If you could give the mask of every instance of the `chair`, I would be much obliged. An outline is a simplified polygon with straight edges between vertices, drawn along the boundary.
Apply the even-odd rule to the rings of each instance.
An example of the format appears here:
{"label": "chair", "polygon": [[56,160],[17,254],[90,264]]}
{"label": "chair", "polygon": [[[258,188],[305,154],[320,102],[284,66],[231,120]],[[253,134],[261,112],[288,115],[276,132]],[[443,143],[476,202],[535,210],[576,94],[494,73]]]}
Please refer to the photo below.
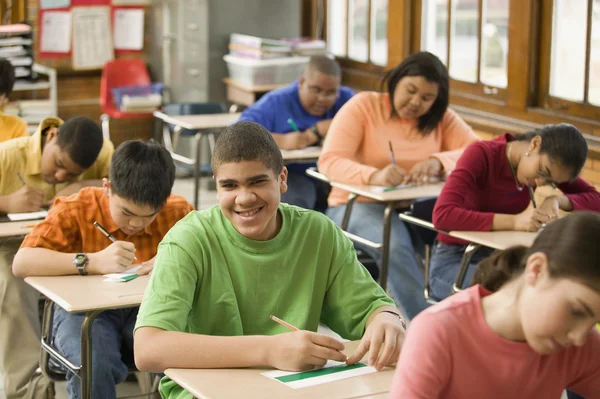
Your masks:
{"label": "chair", "polygon": [[[432,249],[438,232],[434,227],[432,223],[432,216],[437,197],[427,197],[414,200],[411,205],[409,211],[399,216],[422,242],[425,246],[424,259],[421,260],[424,266],[424,277],[425,283],[424,292],[424,296],[427,302],[431,304],[435,304],[439,301],[430,295],[429,272],[429,266]],[[403,215],[418,219],[415,220],[403,217]]]}
{"label": "chair", "polygon": [[119,119],[153,118],[152,112],[125,112],[121,111],[115,106],[111,89],[118,87],[129,86],[148,85],[152,83],[144,61],[140,59],[120,59],[107,62],[104,66],[101,77],[100,94],[100,104],[102,112],[101,121],[103,134],[105,139],[110,139],[109,126],[110,118]]}
{"label": "chair", "polygon": [[[195,188],[194,197],[194,206],[198,208],[198,201],[199,179],[201,173],[211,173],[210,166],[203,170],[200,164],[200,142],[203,134],[208,134],[209,145],[211,155],[214,148],[215,140],[214,134],[216,130],[193,130],[183,129],[177,126],[167,124],[168,129],[163,129],[163,141],[165,146],[169,151],[175,160],[194,167]],[[193,115],[226,113],[227,109],[225,104],[218,102],[208,102],[206,103],[179,103],[167,104],[163,106],[163,112],[168,115]],[[175,153],[180,136],[194,136],[196,149],[195,158],[191,159],[176,153]]]}

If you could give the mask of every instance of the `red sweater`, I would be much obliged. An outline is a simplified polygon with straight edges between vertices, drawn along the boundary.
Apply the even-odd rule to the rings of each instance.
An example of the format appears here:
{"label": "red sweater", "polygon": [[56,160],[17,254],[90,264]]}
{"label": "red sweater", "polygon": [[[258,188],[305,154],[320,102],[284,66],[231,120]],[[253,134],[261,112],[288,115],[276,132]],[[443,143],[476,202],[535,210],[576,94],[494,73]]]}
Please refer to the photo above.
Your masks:
{"label": "red sweater", "polygon": [[[455,169],[449,176],[436,203],[433,214],[433,222],[436,228],[445,231],[491,231],[494,213],[517,214],[525,210],[530,202],[529,190],[525,187],[522,191],[518,191],[506,156],[506,143],[514,140],[514,136],[507,133],[492,140],[476,142],[468,147],[459,160]],[[575,210],[587,210],[600,211],[600,195],[595,188],[580,178],[557,186],[571,201]],[[441,243],[464,245],[465,241],[439,234],[437,238]]]}

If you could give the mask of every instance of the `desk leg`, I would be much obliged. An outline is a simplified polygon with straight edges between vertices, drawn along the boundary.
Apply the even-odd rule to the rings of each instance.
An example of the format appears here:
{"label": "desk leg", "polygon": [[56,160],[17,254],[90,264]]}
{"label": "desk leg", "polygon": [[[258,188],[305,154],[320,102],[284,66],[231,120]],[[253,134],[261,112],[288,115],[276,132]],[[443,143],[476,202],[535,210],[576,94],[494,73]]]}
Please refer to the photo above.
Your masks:
{"label": "desk leg", "polygon": [[173,133],[173,137],[171,141],[171,145],[172,147],[170,151],[175,152],[178,142],[181,133],[182,127],[177,125],[174,128]]}
{"label": "desk leg", "polygon": [[81,367],[80,371],[81,381],[81,395],[82,399],[91,399],[92,397],[92,325],[95,319],[103,310],[95,310],[87,313],[82,323],[81,330]]}
{"label": "desk leg", "polygon": [[395,207],[395,203],[392,202],[387,204],[384,212],[383,229],[383,235],[382,258],[379,280],[380,280],[379,285],[386,291],[387,282],[389,259],[389,254],[390,246],[389,246],[391,231],[391,217],[394,212]]}
{"label": "desk leg", "polygon": [[476,250],[480,248],[480,245],[471,243],[466,248],[461,261],[461,266],[451,290],[451,295],[462,291],[462,287],[472,258]]}
{"label": "desk leg", "polygon": [[349,221],[350,216],[353,206],[354,203],[358,197],[358,195],[353,193],[350,193],[348,197],[348,202],[346,203],[346,207],[341,225],[341,229],[346,232]]}

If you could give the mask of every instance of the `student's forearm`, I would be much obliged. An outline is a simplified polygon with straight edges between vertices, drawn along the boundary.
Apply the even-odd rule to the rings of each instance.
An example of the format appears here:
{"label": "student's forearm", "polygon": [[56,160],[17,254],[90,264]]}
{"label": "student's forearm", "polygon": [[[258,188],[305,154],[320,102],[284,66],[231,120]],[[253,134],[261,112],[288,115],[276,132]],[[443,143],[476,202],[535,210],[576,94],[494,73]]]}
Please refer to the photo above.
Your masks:
{"label": "student's forearm", "polygon": [[79,274],[73,262],[75,253],[63,253],[43,248],[38,248],[26,247],[20,249],[15,256],[12,265],[13,274],[18,277],[24,278],[30,276],[45,276],[74,275]]}
{"label": "student's forearm", "polygon": [[564,211],[568,212],[572,211],[574,207],[573,204],[569,198],[565,195],[558,195],[550,197],[558,201],[559,208]]}
{"label": "student's forearm", "polygon": [[202,335],[179,332],[169,331],[151,327],[142,327],[135,331],[134,344],[135,363],[140,371],[161,372],[168,368],[235,368],[269,366],[268,356],[269,336],[234,336],[230,337]]}
{"label": "student's forearm", "polygon": [[384,311],[390,311],[398,314],[402,316],[405,321],[404,315],[403,315],[401,311],[397,308],[393,306],[381,306],[373,311],[369,316],[366,323],[366,328],[368,327],[375,317],[378,314]]}
{"label": "student's forearm", "polygon": [[279,149],[287,149],[287,142],[285,138],[285,134],[279,133],[271,133],[272,136]]}
{"label": "student's forearm", "polygon": [[493,219],[492,230],[515,230],[515,219],[516,215],[495,213]]}
{"label": "student's forearm", "polygon": [[0,196],[0,212],[4,213],[8,213],[9,212],[8,207],[9,209],[9,196]]}

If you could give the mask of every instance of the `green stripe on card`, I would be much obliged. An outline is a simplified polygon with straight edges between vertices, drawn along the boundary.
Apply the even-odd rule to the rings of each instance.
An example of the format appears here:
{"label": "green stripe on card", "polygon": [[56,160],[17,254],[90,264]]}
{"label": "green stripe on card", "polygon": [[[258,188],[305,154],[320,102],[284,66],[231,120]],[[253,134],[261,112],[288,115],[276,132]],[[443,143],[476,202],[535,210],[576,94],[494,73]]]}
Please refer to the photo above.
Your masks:
{"label": "green stripe on card", "polygon": [[340,365],[332,367],[313,370],[307,371],[285,376],[278,377],[274,378],[281,382],[286,383],[309,379],[311,378],[337,373],[356,369],[368,366],[362,363],[357,363],[353,365]]}

